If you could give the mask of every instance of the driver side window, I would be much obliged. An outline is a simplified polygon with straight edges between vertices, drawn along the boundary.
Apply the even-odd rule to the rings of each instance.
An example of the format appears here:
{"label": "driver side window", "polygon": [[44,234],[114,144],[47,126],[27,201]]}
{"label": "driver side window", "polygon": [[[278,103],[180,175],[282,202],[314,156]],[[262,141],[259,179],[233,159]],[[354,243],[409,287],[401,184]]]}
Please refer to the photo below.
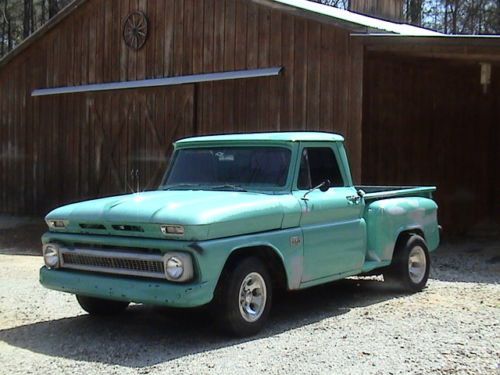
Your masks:
{"label": "driver side window", "polygon": [[301,160],[297,186],[299,190],[309,190],[319,185],[326,180],[330,180],[332,187],[344,187],[344,182],[335,155],[332,149],[327,147],[312,147],[303,149]]}

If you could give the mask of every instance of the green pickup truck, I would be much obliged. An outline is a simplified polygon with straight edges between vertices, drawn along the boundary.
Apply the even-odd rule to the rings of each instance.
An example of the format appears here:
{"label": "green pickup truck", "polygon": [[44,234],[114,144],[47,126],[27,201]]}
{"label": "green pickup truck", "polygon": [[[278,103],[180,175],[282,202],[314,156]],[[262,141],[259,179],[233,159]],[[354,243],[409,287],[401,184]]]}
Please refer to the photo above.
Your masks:
{"label": "green pickup truck", "polygon": [[242,336],[255,334],[263,327],[271,308],[273,293],[276,289],[298,290],[355,275],[374,273],[382,274],[408,292],[419,292],[427,283],[430,265],[429,252],[438,248],[440,237],[436,204],[432,199],[433,187],[382,187],[353,185],[343,138],[336,134],[313,132],[268,133],[208,136],[184,139],[176,142],[172,161],[159,188],[154,191],[111,197],[68,205],[53,211],[45,218],[50,230],[42,237],[45,266],[40,270],[40,283],[48,288],[75,294],[81,307],[91,314],[113,314],[126,309],[130,302],[188,308],[209,305],[215,320],[228,332]]}

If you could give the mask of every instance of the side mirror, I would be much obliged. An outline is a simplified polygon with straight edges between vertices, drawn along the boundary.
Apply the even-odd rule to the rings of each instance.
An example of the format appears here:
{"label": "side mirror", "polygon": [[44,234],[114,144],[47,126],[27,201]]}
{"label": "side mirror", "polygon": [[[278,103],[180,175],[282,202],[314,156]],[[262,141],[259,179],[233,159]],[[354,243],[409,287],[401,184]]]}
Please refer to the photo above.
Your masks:
{"label": "side mirror", "polygon": [[327,179],[328,180],[323,181],[318,187],[321,192],[326,192],[330,189],[331,185],[331,181]]}
{"label": "side mirror", "polygon": [[322,192],[326,192],[330,189],[331,185],[331,181],[327,179],[327,180],[324,181],[319,185],[311,189],[307,192],[304,195],[301,199],[305,201],[307,201],[307,195],[308,195],[315,190],[319,189]]}

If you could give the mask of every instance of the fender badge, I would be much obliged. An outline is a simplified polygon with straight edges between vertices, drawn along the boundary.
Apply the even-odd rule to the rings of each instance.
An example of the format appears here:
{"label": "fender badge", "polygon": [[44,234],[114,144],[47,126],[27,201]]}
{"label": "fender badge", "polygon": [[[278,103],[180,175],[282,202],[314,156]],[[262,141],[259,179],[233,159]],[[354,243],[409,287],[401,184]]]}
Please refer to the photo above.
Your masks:
{"label": "fender badge", "polygon": [[290,242],[292,246],[299,246],[301,243],[301,238],[298,236],[294,236],[290,238]]}

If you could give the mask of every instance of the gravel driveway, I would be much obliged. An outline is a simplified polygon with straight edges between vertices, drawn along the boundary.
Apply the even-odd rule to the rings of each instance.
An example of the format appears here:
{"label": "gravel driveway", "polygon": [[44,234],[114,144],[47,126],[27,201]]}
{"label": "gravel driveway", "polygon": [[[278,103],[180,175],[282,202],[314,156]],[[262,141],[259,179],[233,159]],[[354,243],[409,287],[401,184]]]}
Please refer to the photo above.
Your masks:
{"label": "gravel driveway", "polygon": [[95,319],[83,314],[73,296],[47,290],[38,285],[37,273],[42,261],[40,257],[3,254],[0,259],[0,374],[92,374],[96,373],[137,374],[211,374],[257,373],[276,374],[500,374],[500,241],[463,242],[444,246],[433,257],[434,264],[429,285],[423,292],[411,296],[399,294],[377,278],[351,279],[283,296],[277,300],[267,329],[257,337],[243,340],[228,339],[220,336],[202,311],[180,313],[166,309],[135,305],[119,317]]}

